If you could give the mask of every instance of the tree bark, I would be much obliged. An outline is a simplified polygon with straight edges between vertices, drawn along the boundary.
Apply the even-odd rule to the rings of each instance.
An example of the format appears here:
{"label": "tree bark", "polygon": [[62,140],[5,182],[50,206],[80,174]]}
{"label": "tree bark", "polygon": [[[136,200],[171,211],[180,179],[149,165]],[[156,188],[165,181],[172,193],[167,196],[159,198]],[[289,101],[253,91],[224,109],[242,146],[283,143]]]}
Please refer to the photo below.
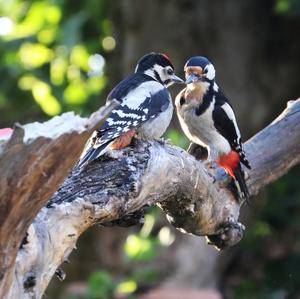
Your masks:
{"label": "tree bark", "polygon": [[[71,113],[67,113],[59,117],[55,117],[46,123],[33,123],[22,126],[17,124],[9,141],[5,139],[0,140],[0,166],[1,172],[0,183],[0,298],[6,298],[5,295],[9,290],[14,279],[14,266],[19,247],[29,226],[37,214],[46,203],[50,196],[54,193],[78,158],[87,139],[93,130],[104,122],[106,118],[116,106],[116,101],[96,112],[88,119],[81,118]],[[23,298],[21,295],[13,298]]]}
{"label": "tree bark", "polygon": [[[243,227],[238,221],[241,203],[228,188],[228,177],[219,169],[206,169],[205,162],[197,160],[182,149],[161,141],[150,141],[144,142],[136,140],[134,145],[119,152],[113,157],[104,157],[87,165],[82,169],[74,169],[58,190],[39,213],[30,227],[19,251],[13,246],[20,243],[23,235],[9,233],[22,223],[24,227],[30,218],[45,201],[50,192],[49,181],[53,182],[51,191],[61,179],[62,175],[55,166],[59,164],[66,174],[68,169],[78,157],[79,148],[73,151],[68,147],[70,157],[66,159],[58,158],[63,156],[73,134],[79,137],[81,147],[88,131],[94,128],[95,122],[85,131],[80,125],[77,133],[74,127],[68,138],[61,132],[50,140],[36,136],[33,143],[42,141],[54,144],[55,152],[44,151],[43,161],[48,159],[47,178],[42,177],[41,167],[30,168],[31,182],[42,180],[38,187],[25,191],[13,189],[1,181],[1,191],[5,196],[1,203],[17,198],[28,205],[20,207],[15,201],[15,216],[7,213],[13,219],[6,219],[5,231],[1,228],[1,258],[6,268],[2,266],[2,294],[7,294],[5,298],[41,298],[54,273],[64,277],[58,266],[67,259],[81,233],[94,224],[103,224],[120,219],[131,220],[130,215],[142,209],[145,205],[160,204],[171,222],[179,229],[196,235],[207,235],[213,243],[219,247],[225,247],[237,243],[242,237]],[[247,182],[251,194],[256,194],[264,186],[280,177],[300,161],[300,100],[288,103],[287,109],[271,124],[248,141],[245,145],[245,149],[253,168],[250,172]],[[9,157],[14,162],[17,156],[12,154],[15,147],[12,141],[17,137],[12,136],[2,155]],[[23,156],[25,165],[29,165],[25,157],[34,162],[42,160],[35,153],[36,147],[27,149],[27,156]],[[11,173],[21,181],[23,172],[17,172],[13,165],[2,158],[0,163],[7,163],[6,173]],[[4,245],[4,239],[8,243],[7,247],[18,252],[16,260],[10,255]],[[45,128],[52,129],[52,123],[44,123]],[[28,198],[32,201],[31,205],[25,202]],[[24,148],[28,146],[25,140]]]}

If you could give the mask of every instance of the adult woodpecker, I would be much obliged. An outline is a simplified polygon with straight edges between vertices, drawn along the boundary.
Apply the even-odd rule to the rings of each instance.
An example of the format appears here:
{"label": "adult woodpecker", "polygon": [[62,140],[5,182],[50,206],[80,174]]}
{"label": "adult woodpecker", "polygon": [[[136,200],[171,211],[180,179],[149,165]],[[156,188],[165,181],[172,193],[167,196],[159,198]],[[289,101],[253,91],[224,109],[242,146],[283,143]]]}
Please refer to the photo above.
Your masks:
{"label": "adult woodpecker", "polygon": [[104,124],[99,129],[94,132],[82,154],[79,162],[77,166],[82,166],[88,162],[96,159],[109,150],[117,150],[125,147],[129,145],[133,137],[136,136],[146,139],[153,139],[161,137],[168,127],[172,117],[173,111],[173,106],[171,97],[167,88],[175,82],[184,83],[184,81],[175,75],[174,67],[170,60],[165,54],[155,53],[149,53],[141,58],[138,62],[134,73],[124,80],[119,83],[110,93],[107,98],[107,103],[113,99],[117,100],[120,104],[111,114]]}
{"label": "adult woodpecker", "polygon": [[251,170],[251,168],[243,150],[240,133],[232,107],[229,101],[215,82],[215,68],[207,58],[200,56],[189,58],[184,68],[187,86],[177,96],[175,102],[178,117],[182,128],[187,137],[194,143],[206,147],[208,151],[208,160],[216,163],[220,166],[232,177],[237,181],[243,198],[248,198],[249,194],[247,186],[245,182],[244,174],[241,163]]}

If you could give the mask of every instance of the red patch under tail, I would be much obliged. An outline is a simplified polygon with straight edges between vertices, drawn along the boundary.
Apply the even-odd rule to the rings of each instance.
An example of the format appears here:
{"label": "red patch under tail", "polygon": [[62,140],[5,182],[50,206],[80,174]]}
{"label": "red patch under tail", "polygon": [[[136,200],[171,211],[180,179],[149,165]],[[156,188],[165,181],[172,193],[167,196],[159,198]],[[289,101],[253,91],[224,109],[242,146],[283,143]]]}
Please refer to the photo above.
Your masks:
{"label": "red patch under tail", "polygon": [[240,157],[238,153],[232,150],[229,154],[223,155],[215,162],[220,166],[232,177],[238,182],[242,196],[243,198],[247,198],[250,196],[249,193],[245,180],[244,175],[240,162]]}
{"label": "red patch under tail", "polygon": [[115,139],[115,140],[110,146],[110,147],[112,150],[116,150],[121,149],[126,147],[131,144],[132,139],[136,133],[136,130],[134,129],[132,129],[130,130],[121,136]]}
{"label": "red patch under tail", "polygon": [[239,164],[240,160],[240,157],[238,153],[234,151],[232,151],[228,154],[222,155],[216,162],[218,165],[225,169],[225,170],[231,177],[235,178],[234,172],[237,168]]}

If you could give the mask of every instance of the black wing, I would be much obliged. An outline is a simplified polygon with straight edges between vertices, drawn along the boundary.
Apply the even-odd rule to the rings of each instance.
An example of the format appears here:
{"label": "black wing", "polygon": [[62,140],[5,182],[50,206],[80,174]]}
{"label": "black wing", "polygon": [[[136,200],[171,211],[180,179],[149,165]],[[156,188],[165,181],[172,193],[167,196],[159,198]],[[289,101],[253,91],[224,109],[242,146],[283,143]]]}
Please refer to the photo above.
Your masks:
{"label": "black wing", "polygon": [[[159,114],[167,109],[171,103],[170,100],[170,95],[167,89],[162,85],[148,76],[141,82],[141,78],[140,74],[136,74],[123,81],[111,92],[108,100],[115,99],[119,100],[121,103],[111,114],[104,124],[94,133],[88,145],[85,149],[80,160],[79,167],[89,161],[94,160],[103,154],[105,149],[110,142],[132,129],[137,128],[145,122],[158,116]],[[133,79],[135,82],[125,82]],[[125,93],[122,93],[122,87],[123,85]]]}
{"label": "black wing", "polygon": [[219,96],[215,98],[215,106],[213,111],[213,115],[214,124],[219,133],[227,139],[232,149],[239,153],[242,162],[247,168],[251,169],[250,164],[245,155],[242,145],[241,137],[239,129],[237,125],[234,113],[232,108],[229,102],[223,95],[219,95]]}
{"label": "black wing", "polygon": [[147,75],[140,73],[134,73],[122,81],[114,87],[108,95],[107,98],[107,102],[112,101],[110,100],[115,99],[121,102],[126,95],[137,87],[144,82],[151,81],[155,81],[155,79]]}

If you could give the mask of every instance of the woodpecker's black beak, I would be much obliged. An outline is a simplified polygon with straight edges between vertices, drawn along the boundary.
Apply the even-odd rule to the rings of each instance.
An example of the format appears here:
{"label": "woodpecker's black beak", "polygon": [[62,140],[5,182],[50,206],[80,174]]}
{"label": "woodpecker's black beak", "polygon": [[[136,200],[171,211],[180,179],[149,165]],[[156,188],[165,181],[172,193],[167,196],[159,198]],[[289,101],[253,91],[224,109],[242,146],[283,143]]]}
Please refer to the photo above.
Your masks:
{"label": "woodpecker's black beak", "polygon": [[191,73],[192,74],[188,75],[187,80],[186,78],[185,84],[189,84],[197,81],[203,81],[202,77],[200,77],[195,74]]}
{"label": "woodpecker's black beak", "polygon": [[174,74],[173,74],[171,78],[171,81],[175,83],[180,83],[184,84],[185,83],[184,80],[183,80],[179,77]]}

